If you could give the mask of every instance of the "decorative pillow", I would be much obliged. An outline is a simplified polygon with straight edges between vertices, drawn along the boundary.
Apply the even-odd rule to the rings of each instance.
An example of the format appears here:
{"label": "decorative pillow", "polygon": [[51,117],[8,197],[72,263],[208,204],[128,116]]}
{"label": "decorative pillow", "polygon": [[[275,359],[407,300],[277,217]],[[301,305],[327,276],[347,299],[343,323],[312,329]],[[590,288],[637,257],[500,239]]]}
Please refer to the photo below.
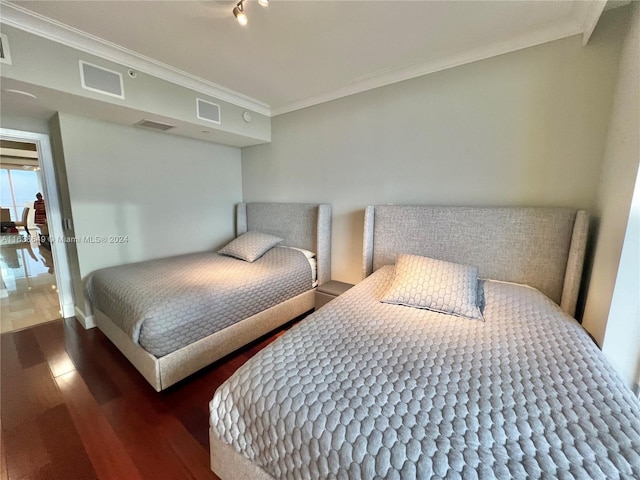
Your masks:
{"label": "decorative pillow", "polygon": [[249,262],[253,262],[258,259],[268,251],[282,241],[281,238],[268,234],[255,231],[250,231],[239,236],[217,252],[220,254],[230,256]]}
{"label": "decorative pillow", "polygon": [[477,297],[478,271],[477,267],[462,265],[415,255],[399,254],[397,260],[394,279],[381,300],[381,302],[431,310],[437,312],[476,319],[483,319],[482,315],[477,303]]}

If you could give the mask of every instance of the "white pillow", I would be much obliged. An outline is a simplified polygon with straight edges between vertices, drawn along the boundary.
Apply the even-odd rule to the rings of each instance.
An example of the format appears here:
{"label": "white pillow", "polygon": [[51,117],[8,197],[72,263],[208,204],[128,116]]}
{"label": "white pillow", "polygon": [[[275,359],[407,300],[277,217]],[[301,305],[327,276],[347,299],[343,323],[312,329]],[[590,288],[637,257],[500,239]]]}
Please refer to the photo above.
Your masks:
{"label": "white pillow", "polygon": [[283,240],[281,238],[265,233],[254,231],[250,231],[241,235],[229,243],[217,252],[220,254],[234,257],[249,262],[253,262],[259,258]]}
{"label": "white pillow", "polygon": [[315,288],[317,285],[317,262],[316,255],[314,252],[300,248],[282,245],[278,247],[291,249],[296,250],[304,254],[311,268],[312,272],[312,278],[313,284],[311,285]]}
{"label": "white pillow", "polygon": [[483,319],[480,309],[477,304],[478,272],[477,267],[463,265],[415,255],[399,254],[395,268],[395,276],[390,286],[381,300],[382,302],[425,309],[447,314],[475,319]]}
{"label": "white pillow", "polygon": [[304,254],[307,259],[314,258],[316,255],[316,253],[311,251],[296,247],[281,245],[282,246],[280,247],[293,249],[299,251]]}

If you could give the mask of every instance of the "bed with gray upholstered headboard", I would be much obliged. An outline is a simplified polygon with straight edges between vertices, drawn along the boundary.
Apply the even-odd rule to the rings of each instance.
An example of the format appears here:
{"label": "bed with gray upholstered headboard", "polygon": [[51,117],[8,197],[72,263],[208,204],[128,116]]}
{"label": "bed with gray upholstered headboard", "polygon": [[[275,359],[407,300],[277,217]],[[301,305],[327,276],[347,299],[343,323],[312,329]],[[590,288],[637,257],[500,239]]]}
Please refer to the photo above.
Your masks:
{"label": "bed with gray upholstered headboard", "polygon": [[249,230],[253,230],[275,235],[283,239],[282,244],[306,249],[317,253],[318,285],[331,280],[331,205],[327,204],[264,203],[252,202],[254,203],[240,203],[237,208],[236,227],[236,232],[238,236]]}
{"label": "bed with gray upholstered headboard", "polygon": [[367,479],[496,478],[640,478],[640,404],[572,315],[579,287],[588,225],[586,212],[567,209],[525,208],[469,208],[406,206],[378,206],[366,208],[363,258],[365,279],[260,351],[217,390],[210,404],[210,443],[212,468],[222,479],[349,478]]}
{"label": "bed with gray upholstered headboard", "polygon": [[[242,203],[237,206],[236,225],[237,237],[244,242],[234,248],[227,246],[218,252],[203,252],[108,268],[92,273],[87,280],[87,292],[92,304],[96,325],[122,352],[156,390],[160,391],[313,308],[315,298],[314,281],[323,282],[331,278],[331,206],[326,204]],[[256,244],[261,251],[257,257],[246,261],[233,257],[249,253],[253,255]],[[284,246],[307,250],[304,253]],[[313,278],[314,266],[318,274]]]}
{"label": "bed with gray upholstered headboard", "polygon": [[539,290],[558,304],[567,313],[574,316],[581,279],[588,229],[588,216],[587,211],[561,208],[500,208],[409,206],[384,205],[366,207],[365,214],[363,261],[363,276],[367,276],[384,265],[394,264],[398,253],[415,254],[458,263],[478,266],[480,277],[529,285]]}

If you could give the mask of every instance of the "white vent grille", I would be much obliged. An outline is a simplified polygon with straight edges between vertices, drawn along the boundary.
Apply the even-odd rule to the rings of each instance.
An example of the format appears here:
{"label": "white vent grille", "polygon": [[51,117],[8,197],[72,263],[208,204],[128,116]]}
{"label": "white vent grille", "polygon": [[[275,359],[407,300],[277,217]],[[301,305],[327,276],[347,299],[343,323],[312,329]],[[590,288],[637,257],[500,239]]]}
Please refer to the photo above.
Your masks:
{"label": "white vent grille", "polygon": [[118,72],[79,60],[82,88],[91,91],[119,98],[124,100],[123,79],[122,75]]}
{"label": "white vent grille", "polygon": [[220,106],[216,104],[197,98],[196,101],[197,118],[203,120],[217,124],[221,124],[220,113]]}
{"label": "white vent grille", "polygon": [[2,63],[11,64],[11,58],[8,40],[7,36],[4,34],[0,34],[0,62]]}
{"label": "white vent grille", "polygon": [[159,122],[145,119],[144,119],[136,123],[135,122],[135,126],[157,130],[166,131],[176,127],[172,125]]}

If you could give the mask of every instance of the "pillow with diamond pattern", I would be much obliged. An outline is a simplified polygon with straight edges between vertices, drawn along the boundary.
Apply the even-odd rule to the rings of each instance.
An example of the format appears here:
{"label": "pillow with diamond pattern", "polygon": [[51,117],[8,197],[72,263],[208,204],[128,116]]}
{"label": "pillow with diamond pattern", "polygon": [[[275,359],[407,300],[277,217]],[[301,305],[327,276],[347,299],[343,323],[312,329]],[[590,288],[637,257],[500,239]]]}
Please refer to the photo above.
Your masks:
{"label": "pillow with diamond pattern", "polygon": [[282,241],[283,239],[272,235],[256,231],[250,231],[241,235],[229,243],[217,253],[229,256],[249,262],[253,262],[261,257],[268,251]]}
{"label": "pillow with diamond pattern", "polygon": [[430,310],[446,314],[475,319],[483,319],[480,309],[477,304],[478,274],[477,267],[458,264],[421,256],[405,254],[399,254],[396,262],[394,279],[381,300],[381,302]]}

